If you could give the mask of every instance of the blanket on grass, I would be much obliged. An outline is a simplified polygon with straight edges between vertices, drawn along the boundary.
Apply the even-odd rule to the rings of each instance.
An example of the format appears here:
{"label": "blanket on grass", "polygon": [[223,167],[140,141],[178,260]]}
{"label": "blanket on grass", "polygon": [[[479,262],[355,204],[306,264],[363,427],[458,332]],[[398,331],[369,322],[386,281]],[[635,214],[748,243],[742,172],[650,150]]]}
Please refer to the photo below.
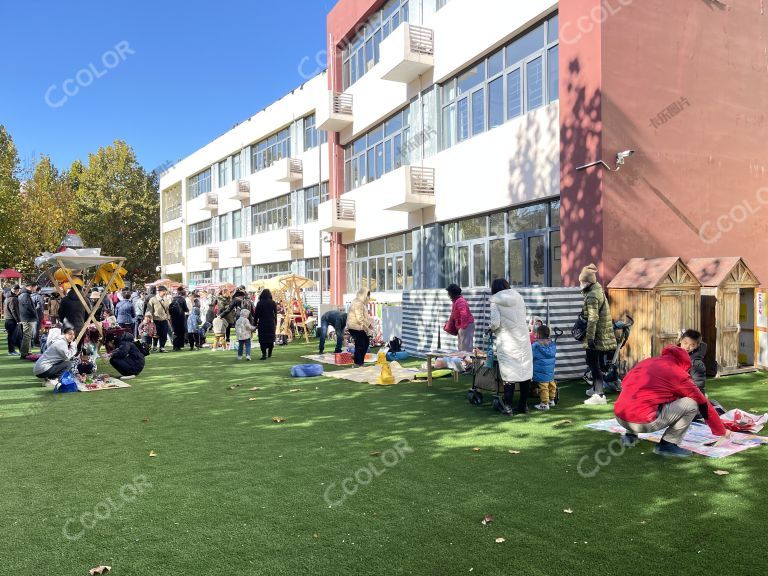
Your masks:
{"label": "blanket on grass", "polygon": [[[373,365],[360,368],[356,368],[327,372],[323,375],[327,377],[343,379],[359,383],[377,384],[381,373],[381,367]],[[414,381],[416,373],[420,370],[413,368],[404,368],[397,362],[391,362],[390,366],[396,383],[407,381]]]}

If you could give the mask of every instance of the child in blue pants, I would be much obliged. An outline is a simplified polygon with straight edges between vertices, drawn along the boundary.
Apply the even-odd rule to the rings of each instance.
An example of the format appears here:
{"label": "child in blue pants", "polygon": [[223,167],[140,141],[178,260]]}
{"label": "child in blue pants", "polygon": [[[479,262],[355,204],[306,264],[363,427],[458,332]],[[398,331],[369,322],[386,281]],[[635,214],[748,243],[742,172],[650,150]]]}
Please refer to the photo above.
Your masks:
{"label": "child in blue pants", "polygon": [[540,401],[534,408],[541,410],[548,410],[556,405],[557,388],[554,376],[555,372],[557,345],[550,337],[550,330],[545,324],[536,328],[536,340],[532,343],[533,359],[533,383],[538,386]]}
{"label": "child in blue pants", "polygon": [[253,331],[257,328],[250,323],[250,310],[243,308],[240,312],[240,316],[235,324],[236,335],[238,340],[238,354],[237,359],[242,360],[244,349],[246,355],[245,357],[247,361],[251,361],[251,343]]}

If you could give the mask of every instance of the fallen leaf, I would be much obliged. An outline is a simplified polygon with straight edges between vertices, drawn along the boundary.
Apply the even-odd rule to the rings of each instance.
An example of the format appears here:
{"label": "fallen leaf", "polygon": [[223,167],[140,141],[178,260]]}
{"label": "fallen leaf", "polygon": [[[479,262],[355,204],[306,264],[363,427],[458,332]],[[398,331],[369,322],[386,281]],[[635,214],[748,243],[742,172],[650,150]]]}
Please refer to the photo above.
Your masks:
{"label": "fallen leaf", "polygon": [[260,387],[253,387],[248,390],[250,391],[258,391],[263,389]]}
{"label": "fallen leaf", "polygon": [[553,427],[561,427],[570,425],[573,423],[572,420],[568,419],[564,419],[557,422],[553,424]]}
{"label": "fallen leaf", "polygon": [[237,389],[240,385],[233,385],[228,387],[229,390],[233,390]]}
{"label": "fallen leaf", "polygon": [[479,447],[475,447],[472,449],[474,452],[478,452],[481,451],[481,448]]}
{"label": "fallen leaf", "polygon": [[90,569],[88,573],[92,576],[106,574],[112,571],[110,566],[103,566],[104,565]]}
{"label": "fallen leaf", "polygon": [[715,474],[720,476],[729,475],[729,472],[725,470],[715,470],[714,473]]}
{"label": "fallen leaf", "polygon": [[156,457],[157,455],[157,453],[153,450],[152,449],[149,453],[149,457]]}
{"label": "fallen leaf", "polygon": [[150,421],[149,417],[147,417],[145,416],[142,420],[142,422],[146,423]]}
{"label": "fallen leaf", "polygon": [[254,401],[258,399],[257,397],[251,397],[247,400],[252,401]]}
{"label": "fallen leaf", "polygon": [[313,534],[313,538],[319,538],[319,534],[315,533]]}
{"label": "fallen leaf", "polygon": [[492,515],[485,515],[481,523],[485,526],[488,525],[493,522],[494,518]]}
{"label": "fallen leaf", "polygon": [[273,418],[272,416],[272,422],[279,423],[285,422],[286,420],[287,419],[278,416],[274,416]]}
{"label": "fallen leaf", "polygon": [[567,508],[563,510],[564,513],[571,514],[573,513],[573,510],[569,508]]}
{"label": "fallen leaf", "polygon": [[514,455],[520,454],[521,452],[517,450],[510,450],[512,449],[508,450],[508,453]]}
{"label": "fallen leaf", "polygon": [[299,392],[302,390],[299,388],[292,388],[294,389],[290,389],[289,392]]}
{"label": "fallen leaf", "polygon": [[373,451],[375,452],[371,452],[370,455],[372,457],[376,457],[381,455],[381,452],[379,451]]}
{"label": "fallen leaf", "polygon": [[497,537],[495,540],[496,544],[503,543],[506,541],[505,538],[501,537]]}

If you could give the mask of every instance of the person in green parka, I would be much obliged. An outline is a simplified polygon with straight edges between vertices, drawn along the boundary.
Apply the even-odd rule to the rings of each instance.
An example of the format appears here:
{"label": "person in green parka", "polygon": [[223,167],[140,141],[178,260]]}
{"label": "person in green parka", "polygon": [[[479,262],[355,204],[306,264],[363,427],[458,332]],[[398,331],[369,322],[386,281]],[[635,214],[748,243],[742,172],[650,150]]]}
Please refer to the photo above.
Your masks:
{"label": "person in green parka", "polygon": [[592,375],[594,394],[583,403],[590,405],[606,405],[607,401],[604,394],[603,374],[601,368],[601,358],[605,355],[614,351],[618,345],[613,328],[612,316],[609,303],[602,286],[597,281],[597,268],[593,263],[583,268],[579,276],[580,285],[584,299],[583,308],[583,313],[588,322],[586,336],[583,343],[586,353],[586,361]]}

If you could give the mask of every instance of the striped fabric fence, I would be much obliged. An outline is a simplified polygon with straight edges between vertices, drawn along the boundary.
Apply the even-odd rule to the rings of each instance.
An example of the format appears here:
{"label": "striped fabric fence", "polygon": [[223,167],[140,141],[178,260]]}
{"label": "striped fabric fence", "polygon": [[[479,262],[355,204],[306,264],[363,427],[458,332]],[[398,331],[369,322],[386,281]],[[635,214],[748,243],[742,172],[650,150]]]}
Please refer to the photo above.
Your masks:
{"label": "striped fabric fence", "polygon": [[[565,333],[558,343],[556,378],[562,380],[581,377],[586,369],[583,347],[570,337],[570,329],[582,308],[582,296],[579,288],[517,288],[525,300],[529,321],[532,316],[538,316],[551,328],[560,327]],[[451,303],[444,289],[410,291],[403,293],[402,338],[405,350],[416,356],[423,356],[432,349],[457,349],[457,339],[441,330],[450,315]],[[484,349],[485,339],[484,333],[490,320],[489,289],[466,289],[462,293],[469,305],[476,322],[474,347]]]}

